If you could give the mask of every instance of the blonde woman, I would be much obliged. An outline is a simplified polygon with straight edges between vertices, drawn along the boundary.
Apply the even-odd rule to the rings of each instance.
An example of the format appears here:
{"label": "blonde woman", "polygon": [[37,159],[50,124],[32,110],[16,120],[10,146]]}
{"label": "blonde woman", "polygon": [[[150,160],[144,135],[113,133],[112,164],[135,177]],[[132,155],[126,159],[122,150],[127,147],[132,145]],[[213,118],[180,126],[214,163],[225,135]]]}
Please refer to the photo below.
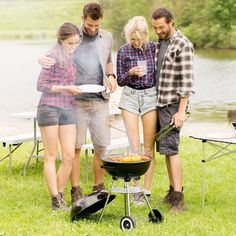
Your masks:
{"label": "blonde woman", "polygon": [[[157,117],[156,105],[157,99],[155,69],[155,43],[148,41],[148,28],[146,20],[143,16],[135,16],[129,20],[124,29],[125,38],[127,43],[120,48],[117,55],[117,79],[118,85],[124,87],[122,93],[119,105],[119,107],[122,111],[122,116],[128,136],[130,145],[130,152],[135,153],[140,152],[140,143],[139,120],[139,116],[141,119],[143,128],[144,150],[146,155],[153,157],[149,170],[146,173],[144,177],[144,191],[147,196],[150,196],[151,183],[155,166],[154,153],[154,142],[153,137],[156,131]],[[142,194],[136,193],[134,197],[133,201],[139,205],[145,202]]]}

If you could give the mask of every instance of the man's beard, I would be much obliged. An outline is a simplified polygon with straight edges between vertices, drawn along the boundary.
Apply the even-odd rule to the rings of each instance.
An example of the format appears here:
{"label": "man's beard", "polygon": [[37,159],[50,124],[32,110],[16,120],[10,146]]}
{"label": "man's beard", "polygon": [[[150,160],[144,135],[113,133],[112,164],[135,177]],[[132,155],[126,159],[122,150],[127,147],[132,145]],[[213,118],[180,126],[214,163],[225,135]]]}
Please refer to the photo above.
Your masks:
{"label": "man's beard", "polygon": [[161,32],[163,33],[158,34],[159,39],[166,39],[170,38],[171,32],[170,28],[165,32]]}
{"label": "man's beard", "polygon": [[89,29],[84,26],[83,29],[84,27],[84,31],[87,35],[92,36],[96,35],[98,32],[98,30],[94,31],[96,32],[91,32]]}

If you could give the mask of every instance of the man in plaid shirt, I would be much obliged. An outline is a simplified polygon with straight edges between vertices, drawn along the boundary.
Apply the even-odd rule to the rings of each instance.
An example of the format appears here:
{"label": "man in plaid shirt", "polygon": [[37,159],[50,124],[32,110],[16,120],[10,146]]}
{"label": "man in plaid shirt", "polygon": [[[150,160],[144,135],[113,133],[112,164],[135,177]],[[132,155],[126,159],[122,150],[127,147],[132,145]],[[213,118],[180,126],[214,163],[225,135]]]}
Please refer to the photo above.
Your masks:
{"label": "man in plaid shirt", "polygon": [[179,30],[174,28],[174,20],[172,14],[164,8],[160,8],[155,10],[152,16],[152,25],[159,39],[157,45],[156,54],[157,76],[157,86],[158,96],[157,105],[159,125],[158,125],[160,129],[171,123],[175,124],[175,129],[171,131],[157,143],[157,148],[160,153],[166,157],[166,164],[170,183],[170,187],[163,201],[165,203],[169,203],[171,206],[169,211],[172,213],[178,213],[184,211],[184,199],[182,183],[181,162],[178,153],[180,128],[182,127],[184,120],[190,94],[193,93],[193,45]]}

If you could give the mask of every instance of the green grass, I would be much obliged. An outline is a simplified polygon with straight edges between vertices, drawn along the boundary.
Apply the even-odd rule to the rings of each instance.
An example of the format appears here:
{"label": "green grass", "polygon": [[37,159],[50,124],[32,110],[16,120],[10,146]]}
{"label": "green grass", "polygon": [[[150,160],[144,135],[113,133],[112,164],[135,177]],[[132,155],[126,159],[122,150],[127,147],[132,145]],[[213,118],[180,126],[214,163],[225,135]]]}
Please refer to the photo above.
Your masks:
{"label": "green grass", "polygon": [[[91,218],[78,221],[71,223],[69,217],[69,213],[59,212],[55,212],[50,209],[50,200],[43,176],[43,163],[35,163],[35,159],[29,165],[26,177],[22,176],[24,164],[31,147],[30,143],[24,145],[13,154],[13,172],[10,177],[8,173],[8,161],[0,162],[0,235],[23,235],[53,235],[136,235],[208,235],[236,235],[236,187],[236,180],[235,176],[236,170],[236,161],[226,157],[215,160],[206,164],[206,179],[205,208],[201,209],[201,142],[193,139],[183,138],[181,145],[181,153],[183,165],[183,169],[185,200],[187,209],[184,213],[174,216],[167,213],[168,207],[161,204],[161,201],[168,187],[168,183],[165,166],[164,158],[156,154],[157,164],[152,189],[152,195],[151,204],[153,208],[157,208],[163,212],[165,216],[165,221],[161,224],[152,224],[147,221],[148,210],[146,205],[139,207],[131,206],[131,212],[136,221],[136,229],[129,232],[122,232],[119,227],[120,218],[124,215],[123,195],[117,195],[116,199],[106,208],[102,222],[97,224],[99,213],[94,214]],[[85,176],[84,169],[84,158],[82,158],[82,171],[81,182],[84,192],[89,193],[92,187],[92,178],[91,167],[89,174],[89,184],[84,183]],[[105,183],[108,189],[111,183],[111,177],[106,175]],[[69,183],[66,190],[66,200],[70,202],[70,196],[69,192],[70,188]],[[1,156],[6,153],[6,148],[0,147]],[[120,179],[116,185],[122,185],[123,183]],[[209,154],[212,150],[207,149]]]}

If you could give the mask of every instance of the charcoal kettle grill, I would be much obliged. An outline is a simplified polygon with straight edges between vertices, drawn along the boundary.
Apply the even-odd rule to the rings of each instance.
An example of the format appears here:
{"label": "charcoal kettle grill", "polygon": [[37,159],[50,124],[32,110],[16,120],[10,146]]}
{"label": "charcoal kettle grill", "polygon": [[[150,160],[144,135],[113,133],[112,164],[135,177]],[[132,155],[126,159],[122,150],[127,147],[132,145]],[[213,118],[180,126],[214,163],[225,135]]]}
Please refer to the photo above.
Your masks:
{"label": "charcoal kettle grill", "polygon": [[[123,162],[114,161],[116,157],[121,155],[112,155],[112,160],[109,159],[107,155],[102,158],[103,166],[100,167],[104,168],[112,177],[112,183],[110,188],[108,192],[108,196],[99,218],[99,222],[101,222],[105,209],[108,203],[109,196],[113,193],[119,193],[124,195],[124,202],[125,216],[122,217],[120,221],[120,228],[123,230],[129,230],[135,228],[135,219],[131,216],[130,199],[130,194],[137,193],[141,193],[143,196],[150,212],[149,211],[148,218],[149,222],[156,223],[164,222],[164,215],[157,209],[152,209],[152,208],[146,195],[141,187],[135,187],[128,185],[132,178],[136,180],[141,178],[139,177],[143,175],[148,169],[150,165],[152,159],[151,157],[147,160],[142,161],[125,163]],[[159,133],[155,134],[154,138],[157,142],[165,135],[176,127],[172,123],[163,128]],[[124,179],[124,188],[118,187],[114,187],[115,183],[117,179]]]}
{"label": "charcoal kettle grill", "polygon": [[[104,212],[108,202],[109,196],[113,193],[119,193],[124,195],[124,202],[125,216],[121,218],[120,223],[120,228],[123,230],[129,230],[135,228],[135,219],[131,216],[130,199],[130,194],[135,193],[142,193],[144,197],[150,211],[148,217],[150,221],[155,223],[162,222],[164,218],[161,212],[156,209],[152,209],[148,199],[142,189],[143,188],[137,187],[129,186],[129,182],[133,179],[139,179],[141,175],[145,173],[150,165],[151,159],[146,161],[141,162],[127,163],[121,163],[109,161],[106,157],[102,158],[103,163],[103,167],[108,173],[112,175],[112,183],[110,188],[108,194],[107,200],[102,211],[98,222],[101,222]],[[115,183],[120,177],[124,180],[124,188],[120,187],[114,187]],[[129,171],[126,173],[121,167]],[[136,173],[135,167],[139,167],[138,168]],[[112,156],[115,157],[115,155]]]}

